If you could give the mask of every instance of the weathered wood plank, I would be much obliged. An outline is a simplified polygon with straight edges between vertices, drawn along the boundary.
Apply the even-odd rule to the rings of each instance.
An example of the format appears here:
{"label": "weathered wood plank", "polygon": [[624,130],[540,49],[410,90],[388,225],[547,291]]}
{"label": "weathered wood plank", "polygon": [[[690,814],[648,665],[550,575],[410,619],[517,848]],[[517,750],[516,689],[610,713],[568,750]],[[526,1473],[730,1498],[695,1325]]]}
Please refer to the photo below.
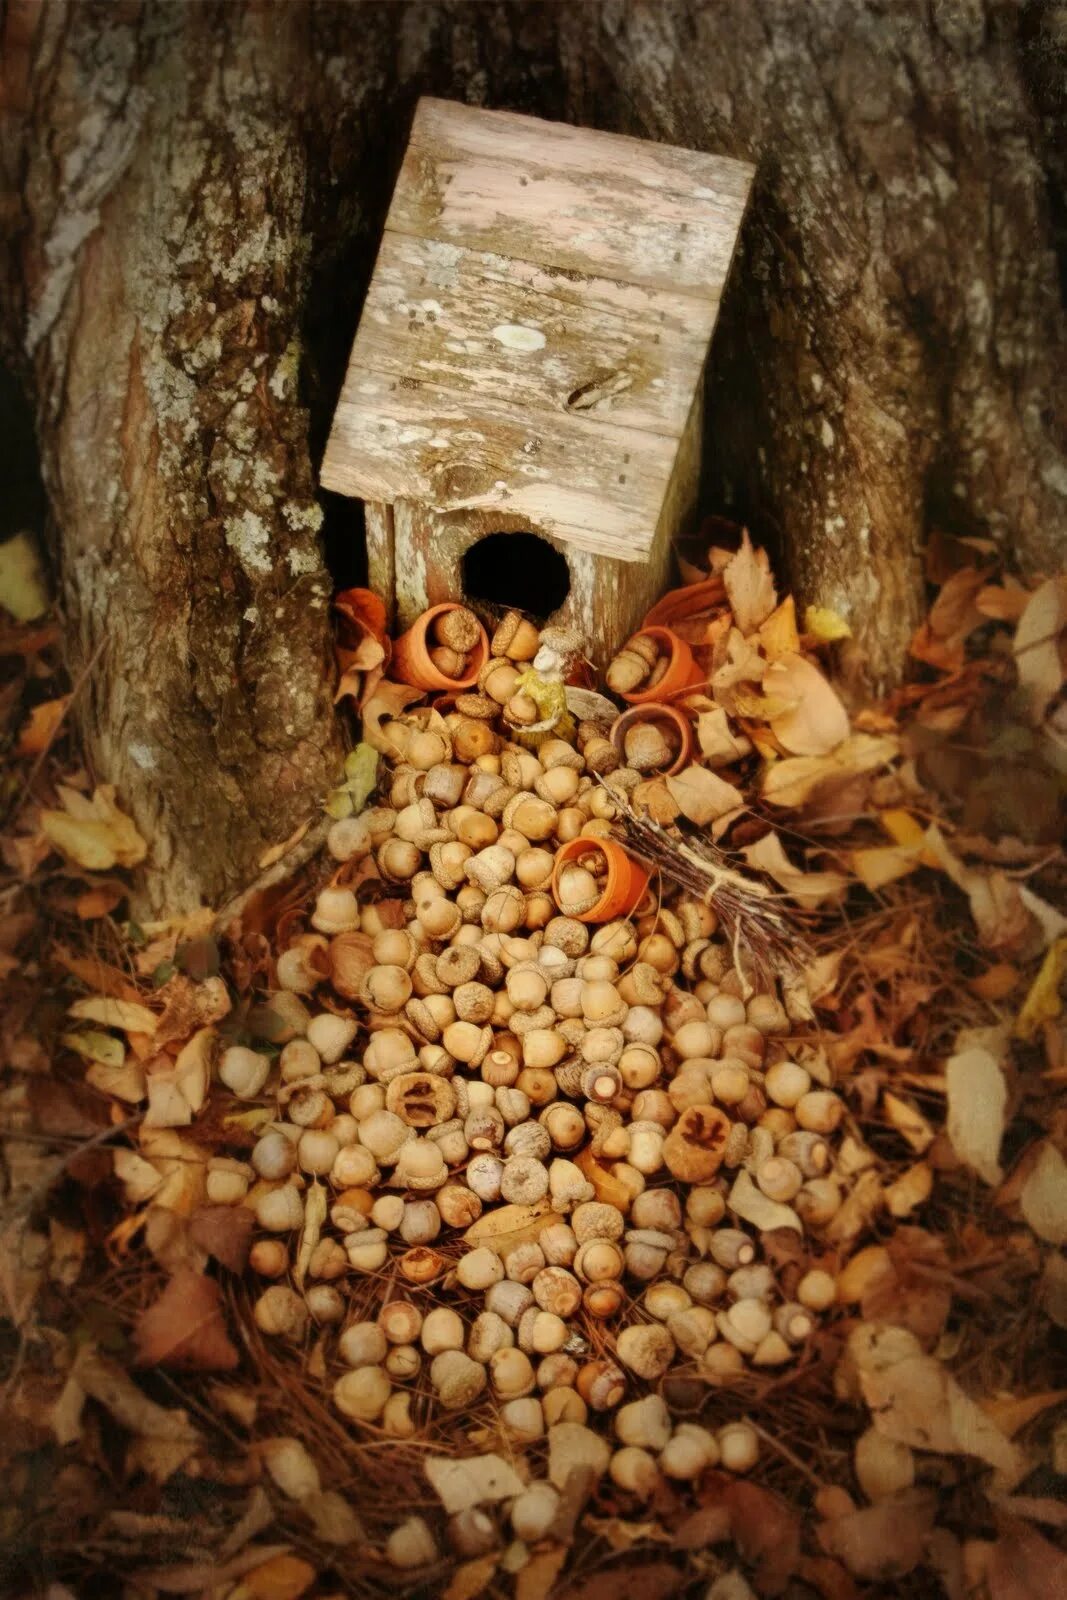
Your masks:
{"label": "weathered wood plank", "polygon": [[385,232],[352,354],[352,366],[396,377],[413,377],[454,393],[484,395],[560,414],[574,411],[591,420],[607,416],[614,424],[678,436],[683,428],[717,314],[717,302],[544,267],[524,261],[463,249],[451,244]]}
{"label": "weathered wood plank", "polygon": [[484,396],[453,395],[425,386],[351,368],[335,416],[320,479],[328,489],[384,504],[410,498],[442,511],[480,510],[512,513],[533,529],[592,552],[632,561],[643,559],[650,548],[666,496],[677,451],[678,440],[572,414],[524,413],[513,405]]}
{"label": "weathered wood plank", "polygon": [[391,505],[368,501],[364,508],[365,531],[368,562],[368,583],[371,589],[383,599],[387,609],[387,618],[390,623],[394,620],[396,583],[396,565],[394,511]]}
{"label": "weathered wood plank", "polygon": [[730,159],[508,113],[484,111],[427,98],[420,102],[386,228],[535,262],[717,300],[726,278],[751,185],[753,168]]}
{"label": "weathered wood plank", "polygon": [[536,150],[538,160],[564,173],[616,173],[633,186],[668,191],[699,204],[713,198],[745,205],[755,171],[747,162],[649,140],[503,111],[487,110],[428,96],[419,99],[409,142],[457,157],[497,157],[522,161]]}

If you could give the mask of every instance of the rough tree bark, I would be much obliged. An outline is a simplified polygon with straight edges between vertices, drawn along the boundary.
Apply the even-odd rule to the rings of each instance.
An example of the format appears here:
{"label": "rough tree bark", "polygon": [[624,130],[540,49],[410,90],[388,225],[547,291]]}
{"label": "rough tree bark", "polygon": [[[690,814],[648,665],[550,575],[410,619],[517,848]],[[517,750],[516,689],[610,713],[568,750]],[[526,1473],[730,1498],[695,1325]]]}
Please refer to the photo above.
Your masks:
{"label": "rough tree bark", "polygon": [[[250,876],[261,853],[313,812],[340,759],[328,687],[328,592],[313,477],[415,98],[428,92],[663,138],[756,159],[759,185],[716,343],[706,439],[711,497],[777,537],[803,594],[848,615],[873,677],[893,676],[921,602],[920,549],[929,520],[998,538],[1029,569],[1051,566],[1064,544],[1067,473],[1054,379],[1064,357],[1056,272],[1058,84],[1057,7],[969,0],[903,6],[885,0],[605,0],[578,6],[547,0],[167,4],[8,0],[3,76],[6,251],[0,281],[12,294],[5,339],[35,390],[43,471],[52,505],[74,670],[93,664],[84,720],[96,773],[115,782],[154,848],[146,900],[173,909],[219,899]],[[359,538],[352,507],[326,504],[328,545]]]}
{"label": "rough tree bark", "polygon": [[602,115],[622,118],[627,96],[642,127],[655,137],[745,156],[759,165],[758,189],[717,338],[708,410],[708,464],[720,492],[728,490],[753,522],[776,527],[796,585],[849,617],[875,679],[896,675],[921,602],[919,555],[929,522],[994,538],[1029,570],[1048,570],[1067,549],[1067,458],[1062,378],[1067,353],[1050,204],[1055,203],[1054,140],[1030,99],[1038,68],[1065,67],[1067,10],[1045,5],[1033,16],[1013,0],[934,0],[929,6],[888,0],[718,0],[698,6],[686,0],[607,0],[595,23],[608,86]]}

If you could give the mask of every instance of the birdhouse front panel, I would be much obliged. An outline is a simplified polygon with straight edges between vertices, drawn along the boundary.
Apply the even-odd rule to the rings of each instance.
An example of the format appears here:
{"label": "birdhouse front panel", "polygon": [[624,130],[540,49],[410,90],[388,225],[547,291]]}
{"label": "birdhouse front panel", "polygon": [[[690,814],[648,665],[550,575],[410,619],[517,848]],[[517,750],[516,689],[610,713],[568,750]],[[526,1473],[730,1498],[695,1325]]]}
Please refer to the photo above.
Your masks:
{"label": "birdhouse front panel", "polygon": [[[426,99],[419,104],[323,462],[324,486],[366,500],[371,580],[404,624],[432,599],[458,596],[476,543],[503,534],[535,534],[566,558],[570,588],[553,613],[609,653],[652,601],[668,572],[670,543],[696,497],[703,367],[753,174],[742,163],[620,136]],[[484,597],[523,605],[523,571],[515,570],[515,591]]]}

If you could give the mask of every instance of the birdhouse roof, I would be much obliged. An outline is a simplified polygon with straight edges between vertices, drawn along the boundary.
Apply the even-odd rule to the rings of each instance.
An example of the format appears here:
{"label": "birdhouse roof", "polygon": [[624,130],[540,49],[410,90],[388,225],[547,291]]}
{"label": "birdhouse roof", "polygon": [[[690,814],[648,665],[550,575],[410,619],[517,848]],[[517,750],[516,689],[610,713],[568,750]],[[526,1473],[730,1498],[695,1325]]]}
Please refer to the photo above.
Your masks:
{"label": "birdhouse roof", "polygon": [[688,415],[694,403],[750,187],[753,168],[738,161],[622,136],[431,99],[419,102],[320,475],[325,487],[374,502],[414,501],[444,512],[477,509],[526,519],[533,530],[621,560],[643,560],[652,546]]}

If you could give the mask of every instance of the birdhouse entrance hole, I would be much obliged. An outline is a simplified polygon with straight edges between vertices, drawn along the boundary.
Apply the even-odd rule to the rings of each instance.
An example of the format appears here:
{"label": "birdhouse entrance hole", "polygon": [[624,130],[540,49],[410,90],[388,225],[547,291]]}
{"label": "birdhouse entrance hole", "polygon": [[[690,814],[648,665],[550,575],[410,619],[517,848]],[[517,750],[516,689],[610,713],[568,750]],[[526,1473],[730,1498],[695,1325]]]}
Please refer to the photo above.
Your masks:
{"label": "birdhouse entrance hole", "polygon": [[482,601],[501,608],[516,607],[541,620],[553,614],[566,600],[570,590],[570,574],[566,558],[545,540],[530,532],[496,532],[485,536],[467,550],[462,559],[463,594],[469,599]]}

